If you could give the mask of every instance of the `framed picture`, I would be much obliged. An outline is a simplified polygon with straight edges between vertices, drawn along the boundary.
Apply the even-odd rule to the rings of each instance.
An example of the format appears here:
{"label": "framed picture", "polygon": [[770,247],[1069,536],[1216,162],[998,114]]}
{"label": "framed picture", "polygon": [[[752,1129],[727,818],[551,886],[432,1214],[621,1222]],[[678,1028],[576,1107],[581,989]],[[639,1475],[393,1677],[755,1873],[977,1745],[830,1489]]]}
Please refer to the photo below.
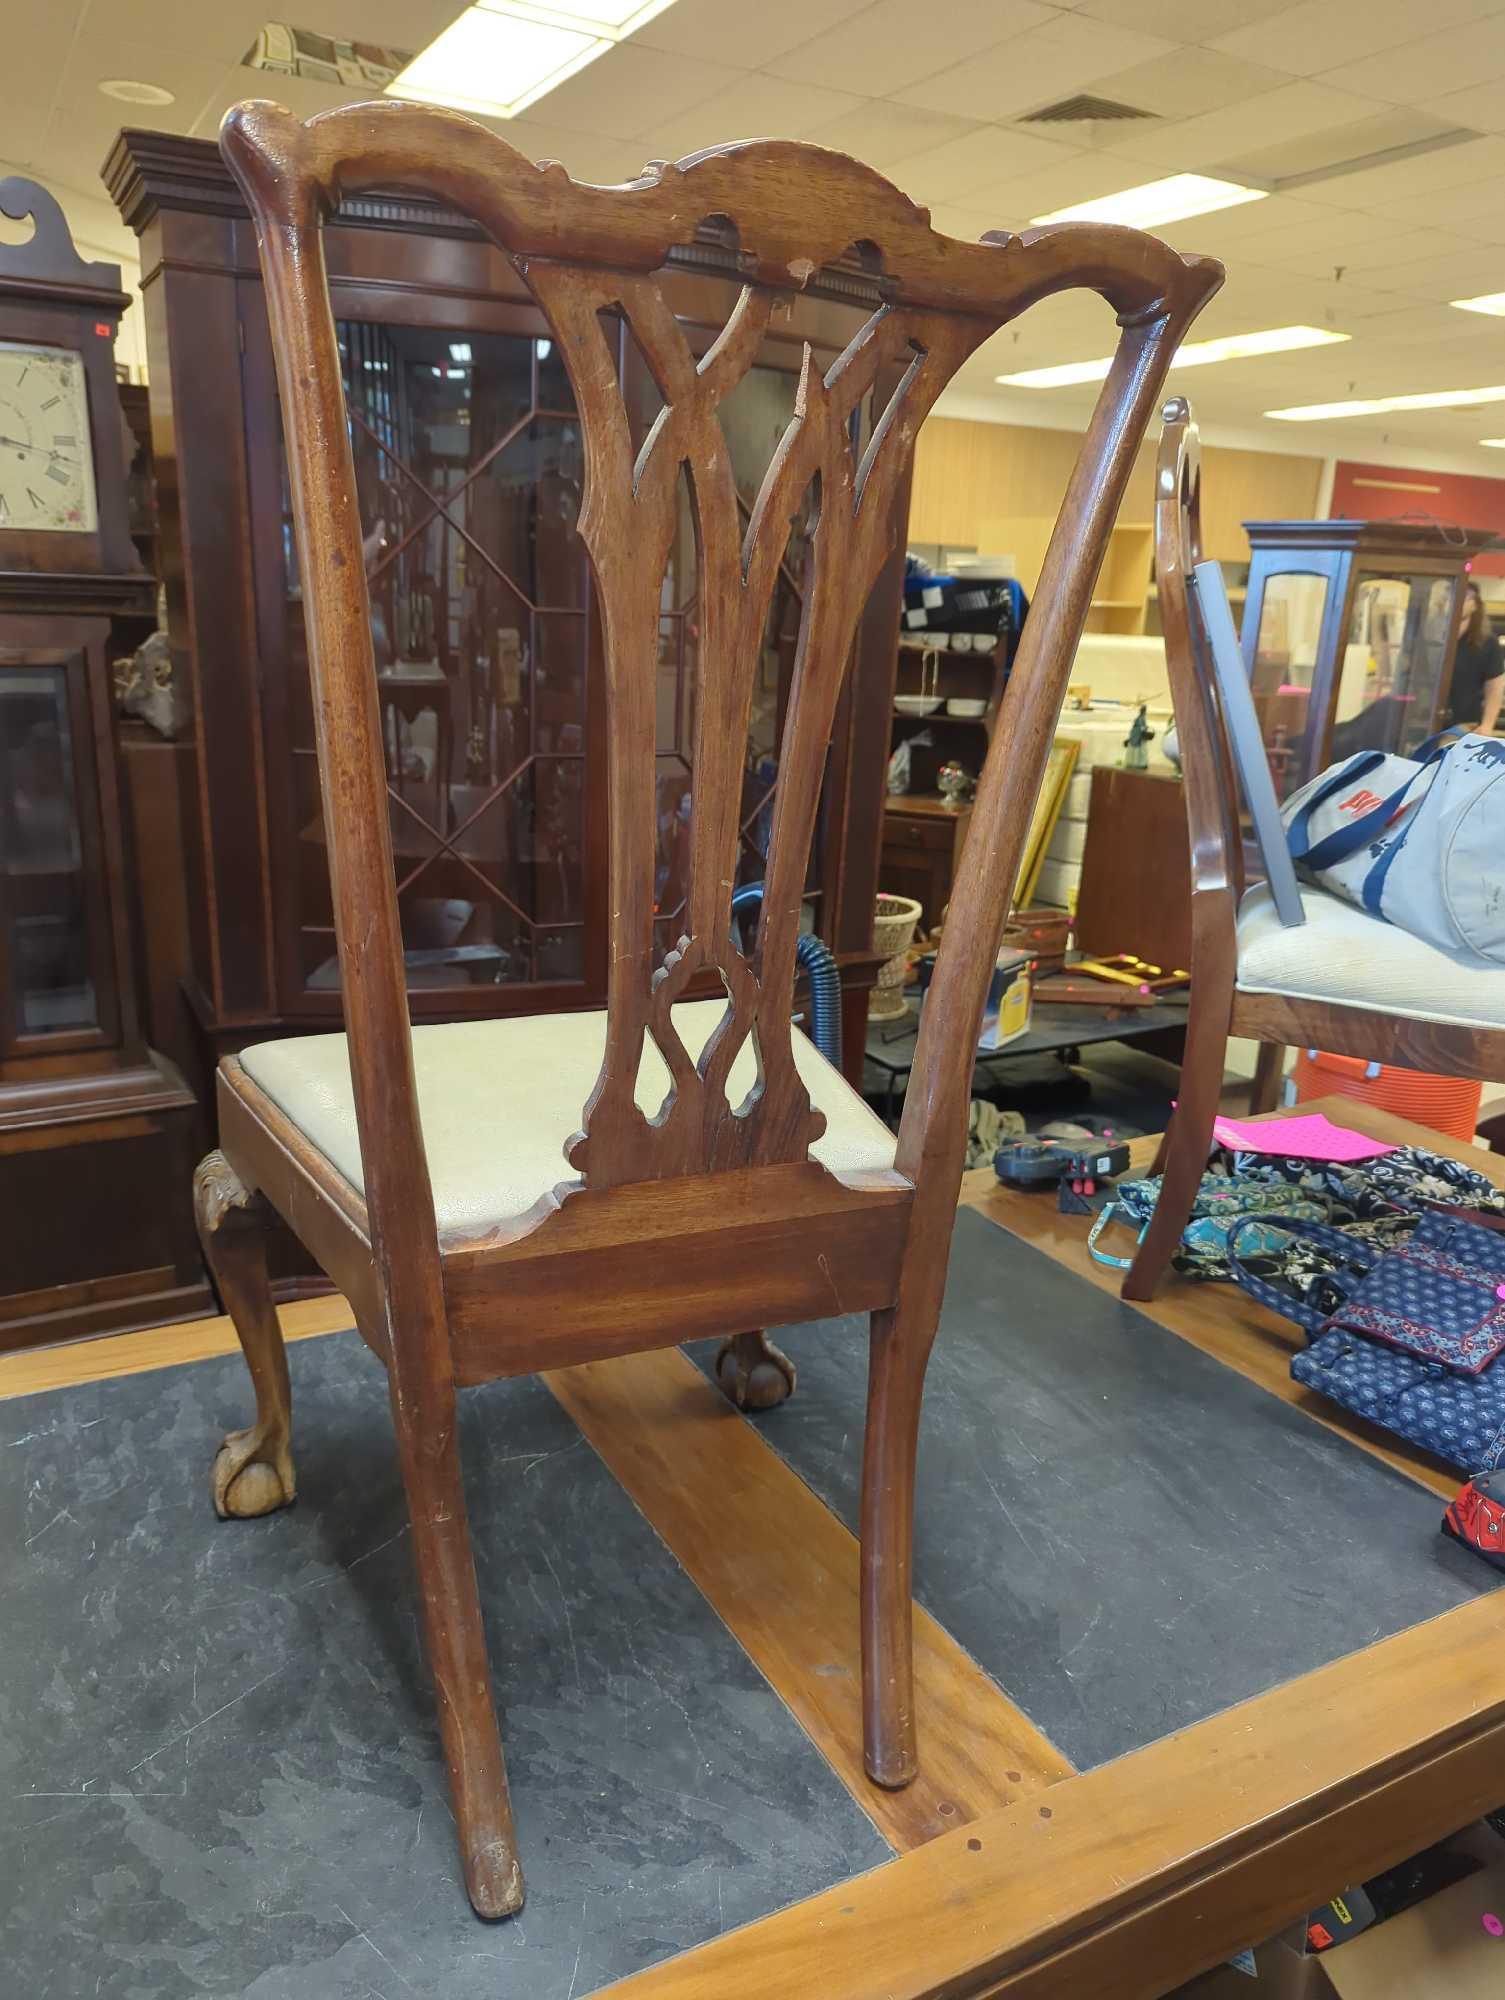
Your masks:
{"label": "framed picture", "polygon": [[1053,743],[1042,784],[1036,800],[1014,893],[1013,907],[1021,910],[1030,904],[1056,823],[1059,817],[1080,750],[1080,741],[1057,738]]}

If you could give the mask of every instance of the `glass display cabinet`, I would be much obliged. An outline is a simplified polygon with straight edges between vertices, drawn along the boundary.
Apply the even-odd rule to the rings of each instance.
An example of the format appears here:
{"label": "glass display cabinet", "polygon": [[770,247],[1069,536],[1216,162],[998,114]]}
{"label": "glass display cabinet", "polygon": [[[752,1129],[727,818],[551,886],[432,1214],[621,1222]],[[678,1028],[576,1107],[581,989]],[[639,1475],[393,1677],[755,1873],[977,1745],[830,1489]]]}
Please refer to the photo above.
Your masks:
{"label": "glass display cabinet", "polygon": [[[550,329],[514,267],[472,223],[429,200],[394,192],[347,203],[325,231],[363,528],[392,836],[414,1017],[441,1020],[605,1003],[607,825],[601,636],[589,561],[577,530],[584,472],[581,426]],[[105,177],[141,241],[164,569],[172,652],[195,711],[183,836],[193,934],[185,982],[200,1034],[204,1085],[213,1059],[264,1035],[333,1026],[340,1004],[303,618],[273,365],[252,227],[214,145],[167,134],[123,133]],[[872,972],[871,937],[904,555],[901,511],[892,555],[862,624],[833,734],[807,886],[806,917],[838,955],[856,1060]],[[881,300],[879,281],[853,256],[780,304],[754,367],[719,411],[744,510],[792,413],[805,345],[828,363]],[[687,498],[661,591],[657,919],[661,946],[674,943],[684,896],[699,631],[695,538]],[[760,880],[801,612],[806,523],[794,519],[765,633],[744,764],[740,880]],[[736,243],[711,221],[672,255],[668,293],[693,353],[717,338],[742,287]],[[663,403],[650,369],[620,317],[608,327],[629,424],[640,443]]]}
{"label": "glass display cabinet", "polygon": [[1245,523],[1252,553],[1242,633],[1244,655],[1277,795],[1283,798],[1335,760],[1368,748],[1408,754],[1445,722],[1464,578],[1470,560],[1494,539],[1489,533],[1429,522],[1340,520]]}

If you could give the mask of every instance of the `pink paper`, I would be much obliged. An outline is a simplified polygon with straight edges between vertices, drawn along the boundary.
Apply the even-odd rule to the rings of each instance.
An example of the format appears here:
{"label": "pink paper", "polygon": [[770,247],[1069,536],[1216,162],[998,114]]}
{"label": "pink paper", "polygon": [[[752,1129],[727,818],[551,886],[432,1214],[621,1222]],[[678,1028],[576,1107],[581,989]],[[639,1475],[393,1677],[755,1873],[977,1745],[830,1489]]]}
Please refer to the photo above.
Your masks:
{"label": "pink paper", "polygon": [[1397,1147],[1334,1124],[1324,1114],[1306,1114],[1297,1117],[1259,1122],[1218,1117],[1213,1130],[1216,1142],[1240,1150],[1333,1163],[1355,1163],[1388,1154]]}

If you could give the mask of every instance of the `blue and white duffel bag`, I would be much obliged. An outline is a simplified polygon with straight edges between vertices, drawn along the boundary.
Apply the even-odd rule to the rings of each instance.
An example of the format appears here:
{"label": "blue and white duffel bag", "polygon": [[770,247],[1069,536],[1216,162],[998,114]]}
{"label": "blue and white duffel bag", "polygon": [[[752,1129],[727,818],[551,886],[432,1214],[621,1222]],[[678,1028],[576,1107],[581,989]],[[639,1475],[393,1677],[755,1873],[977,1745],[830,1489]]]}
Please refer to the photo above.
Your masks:
{"label": "blue and white duffel bag", "polygon": [[1362,752],[1323,773],[1285,800],[1281,813],[1291,854],[1300,869],[1333,893],[1464,961],[1481,967],[1505,966],[1505,739],[1469,734],[1428,739],[1413,758],[1377,751]]}

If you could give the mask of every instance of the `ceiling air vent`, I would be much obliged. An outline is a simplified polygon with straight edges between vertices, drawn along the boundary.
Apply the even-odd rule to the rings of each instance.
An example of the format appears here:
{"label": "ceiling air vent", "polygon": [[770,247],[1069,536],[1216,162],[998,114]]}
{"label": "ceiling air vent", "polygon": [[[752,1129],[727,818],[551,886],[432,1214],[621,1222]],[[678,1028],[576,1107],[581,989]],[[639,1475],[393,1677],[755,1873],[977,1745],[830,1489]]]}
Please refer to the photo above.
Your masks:
{"label": "ceiling air vent", "polygon": [[1062,124],[1135,121],[1154,118],[1159,115],[1128,104],[1084,93],[1075,95],[1028,114],[1016,121],[1021,124]]}

